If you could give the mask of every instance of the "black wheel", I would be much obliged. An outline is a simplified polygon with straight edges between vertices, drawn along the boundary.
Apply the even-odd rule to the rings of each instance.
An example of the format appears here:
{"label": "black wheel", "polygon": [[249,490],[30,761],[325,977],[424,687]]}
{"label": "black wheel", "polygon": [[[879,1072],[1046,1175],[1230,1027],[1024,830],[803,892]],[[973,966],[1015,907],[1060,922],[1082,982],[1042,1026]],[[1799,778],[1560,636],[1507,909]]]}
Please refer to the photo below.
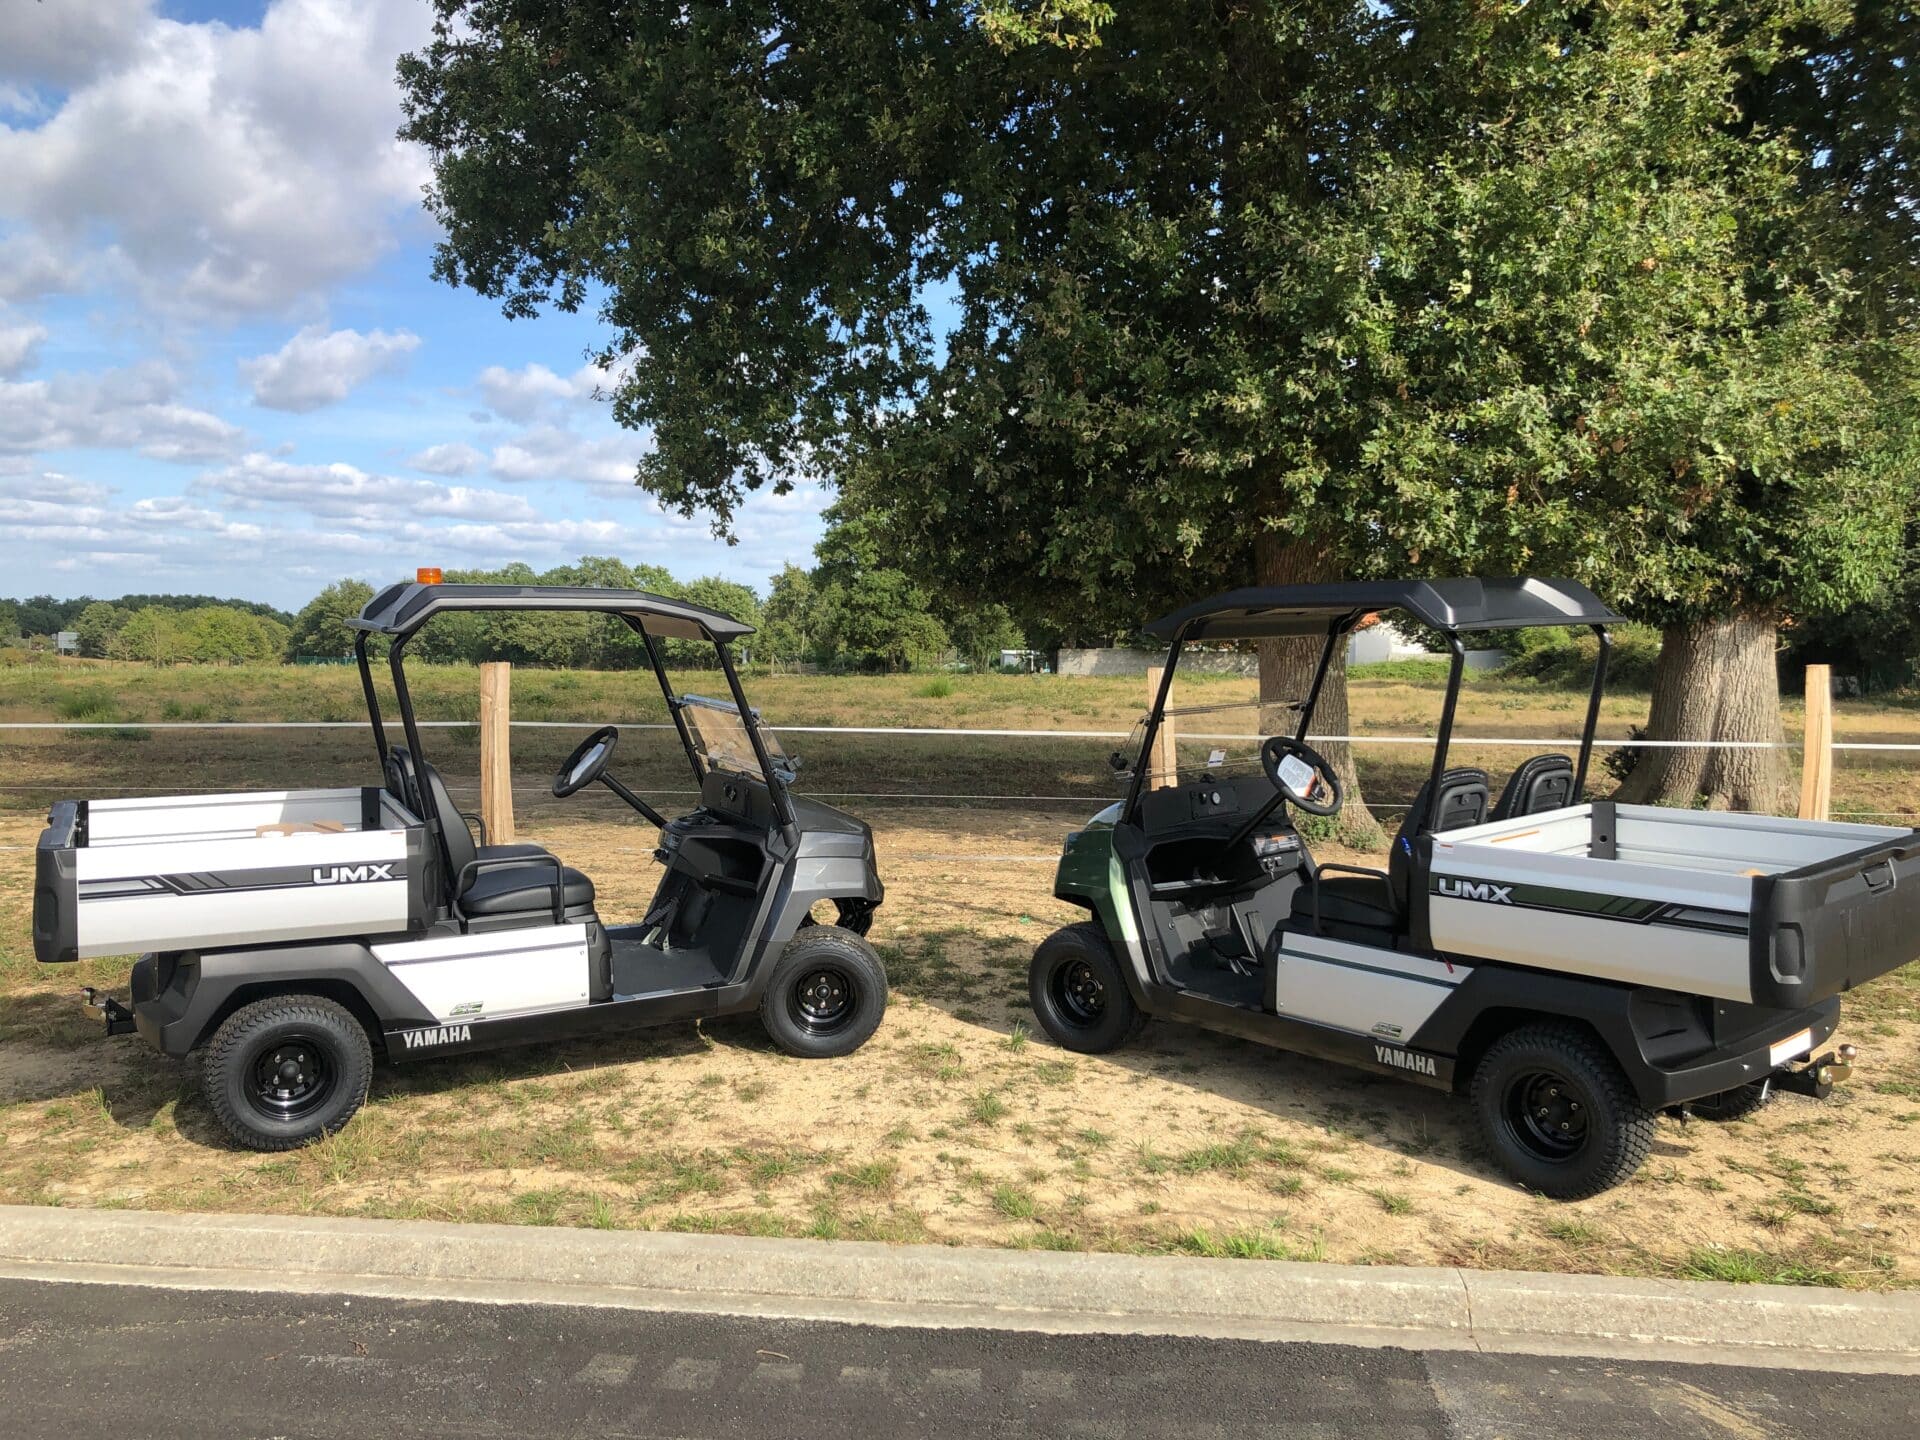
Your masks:
{"label": "black wheel", "polygon": [[1064,927],[1040,943],[1030,967],[1030,1002],[1043,1030],[1061,1047],[1081,1053],[1101,1053],[1116,1048],[1130,1036],[1144,1017],[1134,1002],[1104,932],[1097,924],[1085,922]]}
{"label": "black wheel", "polygon": [[1767,1104],[1772,1097],[1772,1083],[1769,1077],[1760,1081],[1750,1082],[1732,1089],[1695,1100],[1688,1107],[1691,1113],[1701,1118],[1717,1122],[1732,1121],[1754,1113]]}
{"label": "black wheel", "polygon": [[1517,1028],[1493,1044],[1474,1070],[1471,1094],[1481,1129],[1502,1169],[1519,1182],[1556,1199],[1571,1200],[1594,1195],[1628,1179],[1644,1161],[1654,1138],[1654,1114],[1640,1104],[1619,1065],[1589,1031],[1567,1024],[1545,1021]]}
{"label": "black wheel", "polygon": [[206,1051],[202,1067],[203,1092],[221,1125],[237,1145],[260,1152],[294,1149],[342,1128],[364,1103],[372,1073],[371,1049],[364,1029],[350,1012],[334,1001],[310,995],[286,995],[259,1000],[239,1009],[219,1027]]}
{"label": "black wheel", "polygon": [[810,1058],[832,1058],[853,1053],[875,1032],[885,1012],[888,980],[880,960],[865,940],[835,925],[804,925],[787,945],[776,964],[761,1006],[761,1019],[772,1040],[788,1054]]}

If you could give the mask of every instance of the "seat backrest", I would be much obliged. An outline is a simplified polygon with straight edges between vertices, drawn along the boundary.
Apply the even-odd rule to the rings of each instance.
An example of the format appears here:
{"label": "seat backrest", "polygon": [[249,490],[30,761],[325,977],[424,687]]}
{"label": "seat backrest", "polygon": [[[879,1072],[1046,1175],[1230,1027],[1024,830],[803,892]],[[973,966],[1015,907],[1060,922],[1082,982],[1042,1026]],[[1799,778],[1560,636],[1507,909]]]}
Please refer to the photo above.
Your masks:
{"label": "seat backrest", "polygon": [[[1490,784],[1485,771],[1471,766],[1446,770],[1440,778],[1436,801],[1432,780],[1423,783],[1406,814],[1389,856],[1389,887],[1396,910],[1403,918],[1409,909],[1415,841],[1423,831],[1441,832],[1479,824],[1486,818]],[[1431,826],[1427,823],[1429,812],[1435,817]]]}
{"label": "seat backrest", "polygon": [[388,747],[384,768],[385,787],[403,807],[418,818],[422,810],[418,787],[417,772],[409,751],[403,746],[393,745]]}
{"label": "seat backrest", "polygon": [[1574,768],[1572,760],[1563,754],[1549,753],[1530,757],[1514,770],[1493,809],[1490,819],[1497,821],[1535,814],[1564,807],[1572,803]]}
{"label": "seat backrest", "polygon": [[456,884],[465,867],[477,860],[477,847],[469,827],[437,769],[430,763],[421,761],[418,769],[431,793],[433,804],[442,829],[450,870],[449,881]]}

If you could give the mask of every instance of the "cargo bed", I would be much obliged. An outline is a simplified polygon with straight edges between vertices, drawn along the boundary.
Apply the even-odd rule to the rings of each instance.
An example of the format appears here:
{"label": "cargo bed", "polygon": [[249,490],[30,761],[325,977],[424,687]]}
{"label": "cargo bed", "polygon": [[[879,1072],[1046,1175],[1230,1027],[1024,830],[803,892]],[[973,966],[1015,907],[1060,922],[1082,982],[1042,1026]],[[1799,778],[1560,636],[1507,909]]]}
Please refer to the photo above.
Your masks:
{"label": "cargo bed", "polygon": [[182,951],[342,935],[400,935],[424,928],[428,920],[426,831],[419,820],[382,788],[369,787],[64,802],[53,807],[37,848],[33,927],[36,958],[47,963],[139,951]]}
{"label": "cargo bed", "polygon": [[[1435,834],[1428,882],[1430,939],[1434,951],[1600,977],[1779,1008],[1801,1009],[1920,958],[1920,830],[1597,802]],[[1526,924],[1514,924],[1513,910],[1528,911]]]}

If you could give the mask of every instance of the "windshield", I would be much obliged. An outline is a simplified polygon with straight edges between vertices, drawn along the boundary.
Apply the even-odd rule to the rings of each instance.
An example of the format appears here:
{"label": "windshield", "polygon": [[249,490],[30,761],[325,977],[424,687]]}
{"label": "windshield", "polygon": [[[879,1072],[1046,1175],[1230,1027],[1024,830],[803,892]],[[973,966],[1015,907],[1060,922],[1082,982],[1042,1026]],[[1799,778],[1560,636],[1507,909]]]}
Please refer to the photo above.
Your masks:
{"label": "windshield", "polygon": [[[693,695],[682,695],[677,702],[687,723],[696,749],[708,767],[764,780],[749,732],[737,706],[733,702]],[[751,720],[781,781],[791,783],[796,766],[786,755],[776,735],[760,721],[756,710]]]}
{"label": "windshield", "polygon": [[[1301,702],[1260,703],[1246,698],[1216,703],[1167,708],[1152,756],[1144,758],[1150,784],[1158,786],[1199,779],[1203,775],[1221,777],[1261,773],[1260,751],[1266,736],[1296,733]],[[1148,717],[1144,715],[1136,723],[1124,748],[1113,753],[1113,767],[1120,776],[1130,778],[1142,760],[1141,751]]]}

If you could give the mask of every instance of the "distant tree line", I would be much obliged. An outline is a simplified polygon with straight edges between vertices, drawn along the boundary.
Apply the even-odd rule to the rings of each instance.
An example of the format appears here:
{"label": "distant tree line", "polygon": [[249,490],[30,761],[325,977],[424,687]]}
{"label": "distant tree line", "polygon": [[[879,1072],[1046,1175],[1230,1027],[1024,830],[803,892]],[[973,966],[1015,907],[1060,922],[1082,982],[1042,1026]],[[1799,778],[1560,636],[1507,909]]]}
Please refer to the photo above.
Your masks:
{"label": "distant tree line", "polygon": [[284,653],[292,615],[264,603],[199,595],[130,594],[111,601],[84,596],[62,601],[43,594],[19,600],[0,599],[0,643],[51,639],[63,632],[75,632],[82,656],[145,661],[159,665],[182,662],[237,663],[279,660]]}
{"label": "distant tree line", "polygon": [[[811,571],[791,564],[775,577],[765,602],[753,587],[712,575],[683,582],[663,567],[594,555],[540,572],[525,564],[446,572],[448,582],[593,587],[640,590],[718,610],[758,630],[740,647],[751,659],[779,666],[806,663],[843,670],[903,670],[941,664],[954,657],[983,668],[996,664],[999,650],[1024,644],[1024,637],[1003,605],[945,605],[926,588],[885,563],[866,523],[833,516]],[[346,659],[355,635],[348,624],[373,597],[375,586],[349,577],[332,583],[293,615],[264,604],[199,596],[129,595],[113,600],[0,599],[0,643],[76,632],[81,656],[156,664],[309,662]],[[445,614],[429,624],[412,644],[412,655],[431,662],[458,663],[505,660],[529,666],[628,669],[647,664],[643,642],[612,615],[535,612]],[[703,644],[669,639],[664,645],[667,662],[681,666],[711,664],[711,649]]]}

